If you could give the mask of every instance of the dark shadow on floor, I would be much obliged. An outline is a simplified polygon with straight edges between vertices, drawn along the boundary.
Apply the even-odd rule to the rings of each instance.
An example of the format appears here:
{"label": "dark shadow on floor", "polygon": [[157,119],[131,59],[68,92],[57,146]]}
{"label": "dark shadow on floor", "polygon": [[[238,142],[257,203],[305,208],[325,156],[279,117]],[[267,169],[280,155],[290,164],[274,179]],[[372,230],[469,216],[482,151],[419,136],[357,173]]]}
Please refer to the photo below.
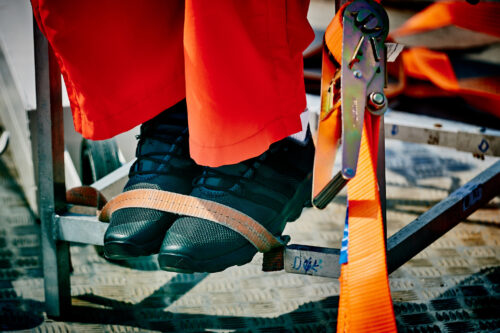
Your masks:
{"label": "dark shadow on floor", "polygon": [[[63,321],[72,322],[117,325],[125,325],[139,328],[166,331],[201,331],[205,329],[247,331],[249,327],[258,332],[280,332],[295,331],[326,332],[334,331],[337,313],[338,296],[328,297],[322,301],[305,303],[293,311],[274,318],[226,316],[218,316],[164,312],[155,299],[162,299],[170,281],[138,304],[128,304],[90,295],[79,296],[78,298],[92,303],[96,306],[75,306]],[[457,332],[490,331],[500,326],[500,267],[492,267],[474,274],[430,301],[425,303],[393,301],[399,332]]]}

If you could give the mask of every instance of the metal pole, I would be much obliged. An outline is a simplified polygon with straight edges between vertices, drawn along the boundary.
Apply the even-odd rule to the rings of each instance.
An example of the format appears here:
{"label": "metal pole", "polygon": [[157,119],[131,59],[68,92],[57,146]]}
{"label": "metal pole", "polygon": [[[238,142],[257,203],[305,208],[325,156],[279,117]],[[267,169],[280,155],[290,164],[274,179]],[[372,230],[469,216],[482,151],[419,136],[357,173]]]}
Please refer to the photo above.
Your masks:
{"label": "metal pole", "polygon": [[49,45],[49,68],[50,90],[50,111],[52,142],[52,161],[54,190],[55,212],[59,214],[64,212],[66,209],[66,192],[65,179],[64,156],[64,126],[62,100],[61,73],[58,66],[57,60],[52,50]]}
{"label": "metal pole", "polygon": [[37,151],[35,155],[38,162],[38,181],[39,213],[41,221],[41,240],[42,248],[46,311],[48,316],[59,317],[71,306],[70,293],[69,268],[69,243],[56,240],[57,234],[57,227],[55,219],[56,208],[61,208],[61,198],[64,191],[64,166],[60,164],[65,158],[60,156],[63,151],[62,118],[60,75],[54,56],[49,54],[49,45],[35,22],[34,27],[35,57],[35,72],[37,107],[35,118],[36,125]]}
{"label": "metal pole", "polygon": [[498,161],[439,203],[410,223],[388,239],[387,243],[388,271],[392,272],[405,263],[455,226],[461,221],[465,220],[472,213],[487,203],[496,196],[500,194],[500,161]]}

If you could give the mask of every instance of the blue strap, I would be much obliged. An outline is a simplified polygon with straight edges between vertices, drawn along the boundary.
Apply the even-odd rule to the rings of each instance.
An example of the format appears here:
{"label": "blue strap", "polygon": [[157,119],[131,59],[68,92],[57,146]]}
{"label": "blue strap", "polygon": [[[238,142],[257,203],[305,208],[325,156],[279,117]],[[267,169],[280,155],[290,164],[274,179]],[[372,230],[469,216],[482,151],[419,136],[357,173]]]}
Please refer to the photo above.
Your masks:
{"label": "blue strap", "polygon": [[341,249],[339,261],[340,264],[346,264],[348,261],[348,209],[348,205],[347,203],[346,212],[345,223],[342,241],[341,244]]}

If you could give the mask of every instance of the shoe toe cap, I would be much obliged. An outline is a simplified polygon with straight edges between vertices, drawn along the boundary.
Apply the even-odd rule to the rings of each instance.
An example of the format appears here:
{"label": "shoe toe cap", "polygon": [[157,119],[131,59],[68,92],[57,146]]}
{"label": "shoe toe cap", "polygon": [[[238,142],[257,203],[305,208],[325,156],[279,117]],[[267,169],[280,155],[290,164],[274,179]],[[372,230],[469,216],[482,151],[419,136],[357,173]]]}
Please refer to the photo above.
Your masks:
{"label": "shoe toe cap", "polygon": [[[112,217],[110,224],[104,236],[104,244],[105,254],[108,258],[144,256],[157,253],[166,232],[175,218],[175,215],[156,212],[146,212],[151,210],[147,209],[130,209],[127,213],[126,209],[115,212]],[[140,214],[136,213],[140,210]]]}
{"label": "shoe toe cap", "polygon": [[160,252],[184,255],[201,260],[206,260],[224,255],[230,253],[247,244],[249,242],[235,231],[211,221],[192,217],[183,217],[175,221],[175,222],[167,233],[163,242]]}

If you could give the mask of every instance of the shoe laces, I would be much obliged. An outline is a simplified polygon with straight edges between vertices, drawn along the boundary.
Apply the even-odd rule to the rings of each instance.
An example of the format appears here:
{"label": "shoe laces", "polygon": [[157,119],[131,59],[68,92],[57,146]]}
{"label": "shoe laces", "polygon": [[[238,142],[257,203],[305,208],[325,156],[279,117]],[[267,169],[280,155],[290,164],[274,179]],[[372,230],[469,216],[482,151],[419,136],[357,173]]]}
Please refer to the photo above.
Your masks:
{"label": "shoe laces", "polygon": [[[138,141],[136,152],[136,160],[131,167],[129,173],[129,178],[138,175],[147,175],[170,174],[170,161],[174,158],[186,159],[185,146],[187,145],[188,129],[187,127],[181,130],[179,126],[162,124],[156,125],[142,126],[140,134],[135,137]],[[149,151],[144,152],[145,146],[150,144]]]}
{"label": "shoe laces", "polygon": [[238,196],[242,194],[243,186],[247,184],[253,184],[257,183],[262,186],[272,189],[271,184],[259,181],[255,176],[258,168],[265,163],[268,156],[278,149],[272,146],[270,149],[257,157],[246,160],[236,164],[223,166],[215,168],[207,167],[203,167],[202,173],[198,176],[194,178],[192,184],[193,188],[203,187],[205,189],[220,192],[228,192]]}

